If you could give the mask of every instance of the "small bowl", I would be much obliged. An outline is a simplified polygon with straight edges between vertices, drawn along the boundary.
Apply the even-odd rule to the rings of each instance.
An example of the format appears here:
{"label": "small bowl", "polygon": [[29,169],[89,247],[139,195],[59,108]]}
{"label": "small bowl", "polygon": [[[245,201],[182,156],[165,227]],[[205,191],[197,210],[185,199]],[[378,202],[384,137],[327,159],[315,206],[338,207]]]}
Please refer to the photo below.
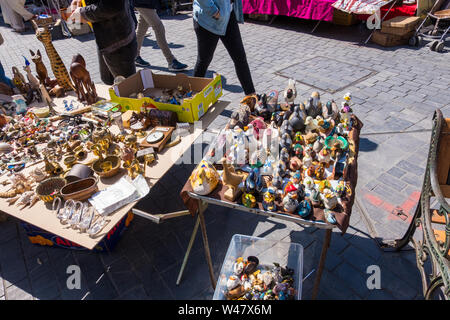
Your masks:
{"label": "small bowl", "polygon": [[[92,165],[92,168],[94,172],[98,175],[103,178],[109,178],[114,176],[118,173],[120,168],[121,162],[119,157],[114,155],[108,155],[103,159],[99,159],[95,161]],[[112,167],[109,171],[104,172],[101,167],[102,163],[106,163],[104,162],[110,162]]]}
{"label": "small bowl", "polygon": [[[40,198],[43,201],[48,203],[53,201],[56,197],[60,195],[60,190],[66,185],[66,181],[64,178],[54,177],[50,178],[43,181],[38,185],[36,189],[36,193]],[[56,190],[57,192],[54,191]]]}
{"label": "small bowl", "polygon": [[66,201],[71,199],[75,201],[82,201],[87,200],[90,196],[98,191],[98,179],[93,177],[88,178],[84,179],[73,182],[66,185],[61,189],[61,194]]}

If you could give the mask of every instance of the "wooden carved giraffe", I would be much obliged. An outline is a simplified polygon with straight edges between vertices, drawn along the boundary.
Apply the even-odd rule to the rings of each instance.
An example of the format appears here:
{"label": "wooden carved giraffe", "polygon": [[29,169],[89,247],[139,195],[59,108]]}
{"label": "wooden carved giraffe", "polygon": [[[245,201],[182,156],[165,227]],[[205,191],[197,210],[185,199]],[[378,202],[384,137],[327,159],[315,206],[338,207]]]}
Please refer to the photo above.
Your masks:
{"label": "wooden carved giraffe", "polygon": [[74,90],[74,87],[72,83],[68,72],[61,58],[52,44],[52,40],[51,35],[47,27],[37,27],[36,30],[36,36],[38,40],[42,42],[46,50],[48,57],[50,61],[53,73],[57,80],[58,85],[68,91]]}

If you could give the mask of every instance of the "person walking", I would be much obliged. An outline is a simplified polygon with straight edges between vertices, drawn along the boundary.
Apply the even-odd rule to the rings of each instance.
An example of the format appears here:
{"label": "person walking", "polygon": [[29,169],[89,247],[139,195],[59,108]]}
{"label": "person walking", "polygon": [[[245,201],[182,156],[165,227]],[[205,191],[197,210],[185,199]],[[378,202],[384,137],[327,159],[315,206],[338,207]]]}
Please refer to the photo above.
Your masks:
{"label": "person walking", "polygon": [[242,7],[242,0],[194,0],[193,5],[193,22],[197,40],[197,50],[198,52],[196,64],[194,68],[194,77],[204,77],[213,57],[219,39],[221,40],[233,61],[238,78],[245,94],[248,95],[255,94],[255,90],[245,52],[238,24],[244,22]]}
{"label": "person walking", "polygon": [[34,18],[36,16],[25,9],[25,0],[0,0],[0,5],[5,23],[11,25],[11,26],[15,32],[25,32],[26,28],[23,20],[28,21]]}
{"label": "person walking", "polygon": [[97,46],[101,80],[106,84],[111,86],[114,82],[114,79],[118,76],[128,77],[136,73],[135,59],[137,55],[137,45],[135,27],[130,10],[130,4],[129,0],[86,0],[86,6],[82,7],[82,0],[73,0],[71,6],[72,13],[67,21],[91,22],[94,33]]}
{"label": "person walking", "polygon": [[149,67],[150,63],[144,60],[140,54],[145,36],[150,26],[153,28],[158,46],[162,51],[168,63],[168,69],[172,71],[180,71],[186,69],[187,65],[179,62],[173,55],[168,45],[166,38],[164,25],[158,15],[157,10],[160,6],[159,0],[134,0],[136,10],[139,12],[139,16],[137,30],[136,30],[138,46],[138,55],[136,59],[136,65],[140,67]]}

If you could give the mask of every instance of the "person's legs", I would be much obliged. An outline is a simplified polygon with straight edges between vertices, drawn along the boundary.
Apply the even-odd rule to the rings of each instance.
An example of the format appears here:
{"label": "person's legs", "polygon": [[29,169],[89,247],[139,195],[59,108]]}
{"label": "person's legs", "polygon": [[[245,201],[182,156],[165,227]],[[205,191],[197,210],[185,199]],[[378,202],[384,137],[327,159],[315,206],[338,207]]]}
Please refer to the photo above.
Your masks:
{"label": "person's legs", "polygon": [[[137,42],[135,37],[130,44],[126,45],[111,53],[103,53],[103,58],[106,65],[113,77],[113,79],[118,76],[122,76],[126,78],[136,73],[136,68],[135,61],[137,54]],[[102,78],[103,81],[108,84],[104,79]]]}
{"label": "person's legs", "polygon": [[194,77],[204,77],[209,66],[213,58],[214,52],[217,46],[219,36],[214,34],[203,28],[194,20],[194,29],[196,34],[197,40],[197,51],[198,51],[196,64],[194,68]]}
{"label": "person's legs", "polygon": [[5,23],[10,25],[15,31],[19,31],[20,32],[25,30],[25,25],[23,20],[21,16],[13,10],[8,1],[4,0],[2,0],[1,5],[2,3],[1,8],[3,16]]}
{"label": "person's legs", "polygon": [[24,20],[27,21],[33,18],[35,16],[24,8],[25,0],[6,0],[6,1],[10,6],[12,10],[13,10],[22,17],[23,17]]}
{"label": "person's legs", "polygon": [[166,59],[169,64],[175,59],[168,45],[165,34],[165,30],[164,26],[155,9],[142,8],[138,8],[139,14],[143,17],[149,26],[151,26],[155,33],[157,43],[159,47],[162,51]]}
{"label": "person's legs", "polygon": [[103,56],[97,48],[97,51],[99,63],[99,68],[101,80],[106,84],[108,85],[112,85],[114,81],[114,77],[106,64]]}
{"label": "person's legs", "polygon": [[137,51],[137,55],[140,56],[141,48],[143,44],[143,42],[149,27],[149,23],[147,23],[147,21],[144,16],[142,9],[138,8],[135,9],[139,12],[138,26],[137,24],[137,26],[136,35],[138,48]]}
{"label": "person's legs", "polygon": [[255,89],[253,83],[242,40],[239,28],[234,12],[232,12],[230,18],[225,36],[220,37],[224,45],[231,57],[234,63],[236,72],[237,75],[245,94],[247,95],[255,93]]}

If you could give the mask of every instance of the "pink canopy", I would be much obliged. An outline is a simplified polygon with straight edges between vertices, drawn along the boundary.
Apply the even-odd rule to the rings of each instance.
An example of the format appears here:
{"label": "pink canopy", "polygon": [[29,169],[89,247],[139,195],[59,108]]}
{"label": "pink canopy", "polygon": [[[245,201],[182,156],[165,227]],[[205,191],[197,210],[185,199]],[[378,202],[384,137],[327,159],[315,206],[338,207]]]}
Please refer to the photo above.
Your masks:
{"label": "pink canopy", "polygon": [[312,20],[333,21],[333,9],[332,4],[337,0],[243,0],[243,14],[258,14],[281,15]]}

